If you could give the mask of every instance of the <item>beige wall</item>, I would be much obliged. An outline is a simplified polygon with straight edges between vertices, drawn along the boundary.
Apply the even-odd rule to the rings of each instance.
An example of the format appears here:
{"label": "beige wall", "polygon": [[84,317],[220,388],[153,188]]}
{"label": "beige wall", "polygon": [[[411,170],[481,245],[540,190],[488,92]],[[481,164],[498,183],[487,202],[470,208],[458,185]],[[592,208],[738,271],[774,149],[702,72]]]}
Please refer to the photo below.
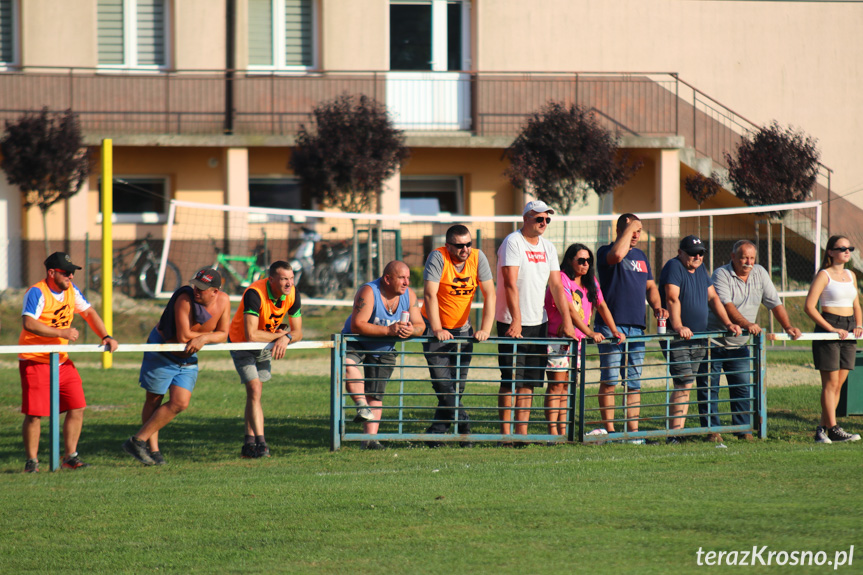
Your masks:
{"label": "beige wall", "polygon": [[174,0],[173,5],[173,28],[171,32],[172,43],[175,49],[171,50],[174,56],[172,62],[177,70],[204,69],[224,69],[226,65],[226,0]]}
{"label": "beige wall", "polygon": [[96,26],[97,22],[96,0],[24,0],[20,2],[21,42],[21,61],[23,66],[37,66],[86,67],[95,66],[97,62]]}
{"label": "beige wall", "polygon": [[322,68],[330,70],[386,70],[389,66],[389,26],[389,2],[381,0],[321,0],[320,20],[322,33],[321,60]]}
{"label": "beige wall", "polygon": [[[859,104],[863,86],[863,3],[652,0],[545,0],[531,3],[528,11],[521,0],[475,0],[479,26],[477,62],[480,70],[597,71],[663,71],[680,73],[681,78],[753,122],[763,124],[775,119],[783,125],[792,125],[819,139],[823,163],[836,170],[832,188],[840,194],[863,188],[863,166],[860,162],[857,141],[863,129],[863,111]],[[863,207],[863,192],[848,197]]]}

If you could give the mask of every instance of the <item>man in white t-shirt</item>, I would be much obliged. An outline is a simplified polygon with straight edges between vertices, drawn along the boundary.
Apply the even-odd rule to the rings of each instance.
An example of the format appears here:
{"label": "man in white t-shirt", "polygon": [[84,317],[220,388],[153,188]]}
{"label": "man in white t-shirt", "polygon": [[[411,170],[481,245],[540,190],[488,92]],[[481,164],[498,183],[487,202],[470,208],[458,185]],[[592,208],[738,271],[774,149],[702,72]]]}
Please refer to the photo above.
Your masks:
{"label": "man in white t-shirt", "polygon": [[[530,201],[523,210],[523,227],[507,236],[498,250],[497,269],[496,316],[498,336],[510,338],[545,338],[547,334],[547,317],[544,307],[545,290],[548,284],[558,309],[568,309],[560,276],[558,254],[552,243],[542,237],[554,212],[544,201]],[[527,434],[533,388],[544,386],[546,360],[546,345],[522,345],[500,344],[498,359],[501,371],[501,383],[498,402],[500,413],[502,434],[510,435],[511,409],[515,398],[515,434]],[[575,335],[570,316],[562,313],[564,335],[571,337]]]}

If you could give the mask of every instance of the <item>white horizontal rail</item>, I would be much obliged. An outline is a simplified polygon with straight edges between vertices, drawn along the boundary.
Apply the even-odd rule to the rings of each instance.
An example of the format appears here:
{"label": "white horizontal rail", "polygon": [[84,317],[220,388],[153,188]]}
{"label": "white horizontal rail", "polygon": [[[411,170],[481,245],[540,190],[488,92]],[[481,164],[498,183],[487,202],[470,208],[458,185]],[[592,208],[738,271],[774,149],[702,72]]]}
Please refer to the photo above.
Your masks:
{"label": "white horizontal rail", "polygon": [[[0,354],[45,353],[102,353],[106,351],[106,346],[93,344],[94,345],[50,345],[0,346]],[[115,353],[122,352],[183,352],[186,344],[177,343],[155,344],[126,344],[120,343]],[[274,345],[273,341],[266,344],[251,342],[244,342],[240,343],[232,343],[210,344],[204,346],[201,351],[234,350],[250,350],[271,349]],[[288,346],[287,350],[310,349],[333,349],[333,341],[301,341]]]}
{"label": "white horizontal rail", "polygon": [[[800,337],[795,340],[792,337],[785,333],[769,333],[766,338],[770,341],[810,341],[833,340],[839,340],[839,335],[835,333],[803,333]],[[856,341],[856,339],[852,332],[849,332],[846,340]]]}

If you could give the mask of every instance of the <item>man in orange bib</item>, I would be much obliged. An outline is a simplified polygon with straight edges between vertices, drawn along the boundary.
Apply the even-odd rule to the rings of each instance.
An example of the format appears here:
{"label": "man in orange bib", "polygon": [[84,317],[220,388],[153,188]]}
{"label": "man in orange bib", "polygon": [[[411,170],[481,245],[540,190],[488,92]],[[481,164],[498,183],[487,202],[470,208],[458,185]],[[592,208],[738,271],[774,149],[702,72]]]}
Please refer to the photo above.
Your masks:
{"label": "man in orange bib", "polygon": [[245,440],[240,452],[243,458],[270,457],[270,451],[264,436],[264,418],[261,401],[263,383],[271,378],[271,359],[277,360],[284,357],[287,346],[302,340],[302,322],[300,296],[294,284],[294,273],[289,263],[282,261],[277,261],[270,265],[268,276],[253,283],[245,290],[242,302],[232,320],[229,332],[229,343],[247,342],[274,343],[273,348],[256,351],[239,350],[230,352],[241,381],[246,387],[247,398],[245,412]]}
{"label": "man in orange bib", "polygon": [[[424,271],[424,305],[422,313],[426,326],[425,335],[434,336],[436,340],[424,342],[423,346],[438,403],[433,422],[426,432],[432,434],[444,434],[454,421],[458,424],[457,432],[462,435],[470,432],[469,417],[462,404],[460,395],[464,393],[467,374],[472,358],[473,345],[472,341],[457,343],[452,338],[472,338],[480,342],[487,340],[493,324],[496,298],[492,272],[485,254],[480,250],[473,250],[470,231],[463,225],[454,225],[447,230],[446,245],[435,250],[428,257]],[[482,323],[479,330],[474,332],[469,320],[471,305],[479,286],[484,298]],[[437,447],[440,442],[428,442],[429,447]],[[470,442],[462,442],[462,446],[470,446]]]}
{"label": "man in orange bib", "polygon": [[[118,343],[109,335],[101,318],[72,282],[75,272],[82,267],[73,264],[67,253],[55,252],[45,260],[46,278],[32,286],[25,295],[22,313],[23,328],[19,337],[19,345],[65,345],[78,339],[79,331],[71,325],[74,315],[77,311],[111,353],[117,349]],[[24,472],[38,472],[38,450],[41,428],[41,417],[50,415],[50,356],[46,353],[23,353],[18,356],[22,390],[22,412],[25,416],[22,428],[23,441],[27,459]],[[65,453],[62,468],[75,469],[89,466],[78,457],[77,445],[81,432],[86,404],[80,376],[73,363],[64,352],[59,358],[59,412],[66,412],[63,427]]]}

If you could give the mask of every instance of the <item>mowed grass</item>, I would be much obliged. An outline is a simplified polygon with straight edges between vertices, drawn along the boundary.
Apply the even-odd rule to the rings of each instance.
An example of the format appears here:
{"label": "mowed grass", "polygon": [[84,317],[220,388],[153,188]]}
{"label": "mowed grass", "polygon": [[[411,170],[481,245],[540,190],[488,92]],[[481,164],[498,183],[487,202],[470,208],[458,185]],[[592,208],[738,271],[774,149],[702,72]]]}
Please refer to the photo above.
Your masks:
{"label": "mowed grass", "polygon": [[[244,390],[232,372],[206,371],[206,356],[191,406],[162,432],[161,446],[169,465],[147,469],[121,452],[120,443],[137,428],[143,396],[134,369],[81,369],[89,404],[79,450],[92,468],[48,473],[47,429],[43,430],[41,474],[22,474],[20,387],[16,369],[0,374],[0,572],[139,572],[148,571],[242,573],[676,573],[695,572],[697,550],[742,550],[767,544],[771,550],[824,550],[829,554],[863,544],[863,494],[858,484],[863,468],[863,444],[814,445],[810,437],[818,415],[818,388],[811,385],[769,389],[769,440],[750,444],[729,439],[725,450],[696,440],[679,446],[579,445],[426,449],[400,446],[379,452],[360,451],[353,443],[334,453],[329,451],[329,381],[324,377],[279,378],[265,385],[264,402],[272,459],[244,460],[238,457],[243,433]],[[848,419],[845,427],[860,431],[860,419]]]}

